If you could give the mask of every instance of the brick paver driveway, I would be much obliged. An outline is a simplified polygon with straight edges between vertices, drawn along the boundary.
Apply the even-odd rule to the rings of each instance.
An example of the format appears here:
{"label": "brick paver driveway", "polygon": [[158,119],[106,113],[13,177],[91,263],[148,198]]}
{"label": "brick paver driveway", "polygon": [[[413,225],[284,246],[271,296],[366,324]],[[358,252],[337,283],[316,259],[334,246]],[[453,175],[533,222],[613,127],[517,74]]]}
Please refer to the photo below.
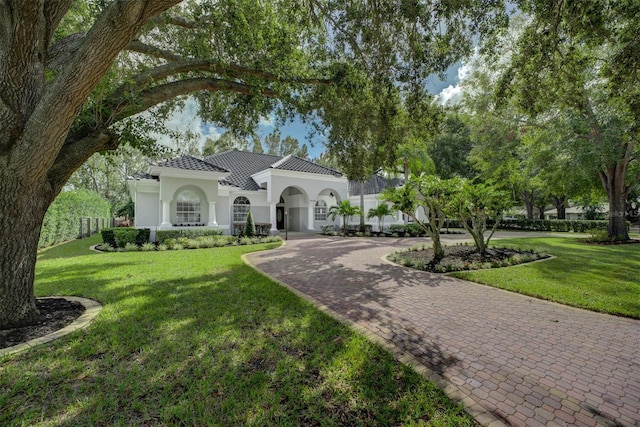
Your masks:
{"label": "brick paver driveway", "polygon": [[383,256],[401,247],[416,243],[411,239],[351,239],[314,237],[291,241],[277,250],[249,254],[248,259],[257,268],[303,294],[384,343],[401,359],[416,366],[439,383],[450,395],[461,400],[483,424],[540,425],[585,425],[640,426],[640,321],[599,314],[572,308],[447,277],[394,266],[382,260]]}

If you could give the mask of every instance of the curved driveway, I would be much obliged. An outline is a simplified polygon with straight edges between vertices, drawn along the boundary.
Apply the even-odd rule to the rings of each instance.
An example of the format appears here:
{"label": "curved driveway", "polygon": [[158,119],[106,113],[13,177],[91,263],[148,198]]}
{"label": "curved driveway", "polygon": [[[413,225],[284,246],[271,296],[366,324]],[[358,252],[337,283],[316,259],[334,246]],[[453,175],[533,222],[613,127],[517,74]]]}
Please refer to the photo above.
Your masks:
{"label": "curved driveway", "polygon": [[640,426],[640,321],[580,310],[444,276],[417,271],[389,264],[381,258],[392,251],[417,243],[415,239],[349,239],[308,236],[304,239],[290,240],[280,249],[250,254],[246,257],[255,267],[279,281],[388,348],[403,362],[411,364],[421,373],[442,386],[451,397],[461,401],[482,424],[527,426],[546,425],[583,425]]}

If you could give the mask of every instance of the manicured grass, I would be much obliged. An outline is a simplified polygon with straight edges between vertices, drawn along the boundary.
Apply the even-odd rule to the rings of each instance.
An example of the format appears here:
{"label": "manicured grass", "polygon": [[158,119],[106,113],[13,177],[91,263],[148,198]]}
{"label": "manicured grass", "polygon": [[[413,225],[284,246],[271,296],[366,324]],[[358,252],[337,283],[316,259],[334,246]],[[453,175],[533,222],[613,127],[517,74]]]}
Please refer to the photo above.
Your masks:
{"label": "manicured grass", "polygon": [[467,272],[452,273],[453,276],[577,307],[640,319],[640,244],[614,245],[591,245],[583,243],[574,238],[525,238],[523,239],[502,239],[494,242],[500,246],[509,246],[535,250],[553,255],[557,258],[546,261],[506,268]]}
{"label": "manicured grass", "polygon": [[96,238],[66,244],[39,254],[35,292],[40,295],[75,295],[97,299],[105,308],[87,330],[77,332],[51,344],[0,360],[0,425],[260,425],[474,425],[473,419],[436,387],[405,366],[395,361],[391,355],[244,264],[239,255],[253,250],[270,248],[279,244],[162,252],[92,253],[87,248]]}

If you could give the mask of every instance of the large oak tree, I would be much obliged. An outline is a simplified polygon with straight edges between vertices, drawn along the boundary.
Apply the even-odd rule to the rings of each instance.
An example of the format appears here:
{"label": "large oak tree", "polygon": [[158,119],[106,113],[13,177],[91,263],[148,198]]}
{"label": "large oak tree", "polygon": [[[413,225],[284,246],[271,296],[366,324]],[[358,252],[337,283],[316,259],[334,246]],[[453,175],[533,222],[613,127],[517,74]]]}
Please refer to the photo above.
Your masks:
{"label": "large oak tree", "polygon": [[640,47],[638,19],[640,12],[640,3],[632,0],[579,2],[568,2],[561,0],[521,0],[518,5],[530,16],[517,42],[508,67],[498,86],[498,94],[502,97],[514,97],[522,110],[539,120],[547,121],[556,114],[571,128],[564,139],[573,145],[573,156],[584,158],[583,167],[596,173],[609,201],[609,237],[614,240],[628,240],[625,217],[626,197],[640,177],[634,170],[633,164],[640,153]]}
{"label": "large oak tree", "polygon": [[[466,0],[453,2],[421,1],[272,0],[220,0],[216,1],[142,0],[84,1],[62,0],[0,1],[0,192],[0,327],[30,323],[37,316],[33,290],[37,243],[44,214],[71,174],[96,152],[115,149],[124,141],[139,147],[148,147],[144,132],[154,120],[160,120],[181,102],[171,101],[191,93],[199,101],[200,113],[209,121],[249,135],[261,116],[272,113],[283,120],[297,112],[328,111],[337,106],[334,98],[321,96],[329,88],[342,88],[342,98],[358,96],[358,85],[350,81],[354,74],[368,82],[381,80],[400,87],[408,82],[423,82],[433,71],[440,72],[467,50],[474,34],[502,21],[501,1]],[[336,115],[320,114],[327,119]]]}

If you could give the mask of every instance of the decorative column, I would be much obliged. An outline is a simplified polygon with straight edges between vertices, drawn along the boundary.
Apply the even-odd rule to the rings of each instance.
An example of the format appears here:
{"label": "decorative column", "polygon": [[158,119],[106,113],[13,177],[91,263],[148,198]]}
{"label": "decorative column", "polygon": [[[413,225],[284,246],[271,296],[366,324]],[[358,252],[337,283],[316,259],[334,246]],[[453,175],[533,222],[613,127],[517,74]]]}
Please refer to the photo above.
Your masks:
{"label": "decorative column", "polygon": [[270,234],[273,235],[278,235],[277,223],[276,208],[277,203],[272,202],[271,204],[270,202],[270,221],[271,225]]}
{"label": "decorative column", "polygon": [[162,212],[162,222],[160,226],[163,227],[171,227],[170,216],[170,206],[171,200],[162,200],[163,207]]}
{"label": "decorative column", "polygon": [[218,226],[216,216],[216,210],[215,212],[216,207],[216,203],[211,201],[209,201],[209,221],[207,225],[209,226],[216,227]]}
{"label": "decorative column", "polygon": [[315,206],[316,200],[311,200],[309,201],[308,212],[308,223],[307,227],[309,231],[315,231],[314,223],[315,215],[314,216],[315,210]]}

